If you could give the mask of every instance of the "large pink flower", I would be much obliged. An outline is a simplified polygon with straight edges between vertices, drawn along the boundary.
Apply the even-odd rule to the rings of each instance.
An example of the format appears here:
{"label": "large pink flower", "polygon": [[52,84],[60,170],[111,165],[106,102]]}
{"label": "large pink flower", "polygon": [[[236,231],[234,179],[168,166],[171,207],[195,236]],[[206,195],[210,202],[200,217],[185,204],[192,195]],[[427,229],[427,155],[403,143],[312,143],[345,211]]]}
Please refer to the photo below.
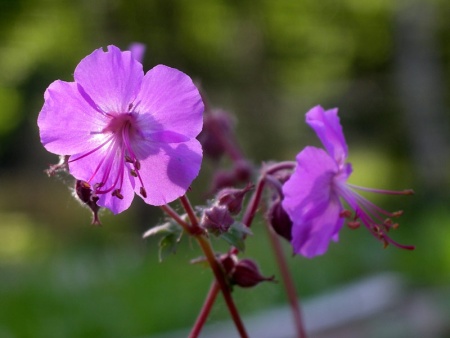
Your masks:
{"label": "large pink flower", "polygon": [[[413,249],[413,247],[401,245],[390,238],[387,233],[398,226],[391,219],[400,215],[401,212],[390,213],[380,208],[358,194],[355,190],[363,190],[377,193],[394,194],[411,194],[412,190],[398,191],[393,191],[370,189],[355,186],[346,182],[352,171],[351,164],[347,163],[348,149],[336,109],[326,110],[317,105],[306,114],[306,121],[314,130],[327,150],[308,146],[297,155],[297,166],[290,178],[283,186],[284,199],[282,205],[292,221],[292,244],[295,253],[303,255],[310,258],[325,253],[331,240],[337,241],[339,231],[342,227],[346,218],[350,227],[358,227],[362,222],[372,234],[386,245],[390,243],[405,249]],[[355,213],[344,209],[342,199]]]}
{"label": "large pink flower", "polygon": [[129,207],[136,193],[142,197],[147,204],[162,205],[170,202],[183,195],[199,172],[202,158],[202,149],[196,138],[202,128],[203,103],[200,95],[189,76],[177,70],[160,64],[144,74],[142,66],[128,51],[120,51],[116,46],[108,46],[108,52],[98,49],[80,61],[74,72],[74,82],[54,81],[45,92],[45,102],[38,118],[41,140],[47,150],[58,155],[69,155],[69,171],[76,179],[88,182],[99,205],[108,208],[118,214]]}

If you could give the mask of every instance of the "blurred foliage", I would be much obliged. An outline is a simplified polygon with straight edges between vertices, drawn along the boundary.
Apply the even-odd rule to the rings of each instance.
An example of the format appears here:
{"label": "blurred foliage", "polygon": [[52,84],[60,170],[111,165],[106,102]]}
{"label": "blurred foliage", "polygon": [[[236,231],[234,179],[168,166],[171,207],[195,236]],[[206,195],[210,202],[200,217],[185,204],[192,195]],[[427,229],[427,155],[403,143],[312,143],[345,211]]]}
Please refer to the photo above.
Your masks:
{"label": "blurred foliage", "polygon": [[[242,1],[128,0],[75,1],[63,0],[0,0],[0,259],[0,337],[116,337],[145,336],[155,332],[189,326],[200,308],[211,279],[210,271],[186,263],[200,254],[189,240],[181,245],[177,254],[158,265],[156,242],[141,240],[141,233],[162,219],[160,211],[137,200],[127,212],[114,217],[106,211],[102,214],[103,228],[91,228],[89,211],[79,206],[71,196],[72,181],[68,178],[47,178],[43,172],[49,164],[57,162],[56,156],[47,153],[40,144],[36,121],[47,86],[56,79],[71,81],[77,62],[97,48],[113,44],[125,49],[133,40],[147,44],[144,69],[163,63],[183,70],[201,84],[213,106],[223,108],[235,114],[239,123],[237,133],[245,152],[255,161],[292,159],[303,145],[319,143],[303,122],[306,110],[319,103],[326,107],[339,106],[355,172],[352,184],[399,189],[414,186],[418,195],[408,198],[379,198],[376,203],[403,208],[405,212],[396,238],[405,243],[418,245],[416,252],[404,252],[391,247],[384,251],[363,229],[343,232],[340,243],[332,245],[328,254],[312,261],[297,257],[289,260],[301,296],[312,295],[365,274],[394,270],[406,274],[416,286],[446,285],[450,276],[450,215],[448,211],[448,185],[450,176],[433,195],[421,193],[422,182],[411,160],[414,152],[405,122],[410,116],[400,108],[395,81],[396,21],[406,3],[386,0],[299,1],[283,0]],[[445,86],[450,80],[450,2],[442,0],[422,0],[434,9],[436,48]],[[268,283],[251,290],[235,290],[238,307],[250,312],[286,301],[281,286]],[[278,273],[274,261],[267,254],[267,242],[261,221],[255,224],[255,235],[248,240],[246,254],[259,260],[264,274]],[[201,177],[193,186],[193,201],[202,201],[213,165],[205,161]],[[446,95],[442,124],[450,134],[448,110],[450,96]],[[228,318],[220,299],[212,314],[213,319]],[[442,167],[448,169],[448,158],[442,158]]]}

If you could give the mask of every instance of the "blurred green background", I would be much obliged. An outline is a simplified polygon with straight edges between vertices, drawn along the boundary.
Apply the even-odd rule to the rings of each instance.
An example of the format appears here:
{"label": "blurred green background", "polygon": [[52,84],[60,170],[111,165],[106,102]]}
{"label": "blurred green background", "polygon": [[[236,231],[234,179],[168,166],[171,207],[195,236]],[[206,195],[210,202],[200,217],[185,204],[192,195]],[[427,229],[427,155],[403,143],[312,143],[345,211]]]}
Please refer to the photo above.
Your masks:
{"label": "blurred green background", "polygon": [[[339,107],[354,169],[352,184],[391,189],[413,188],[417,194],[412,197],[371,196],[372,200],[390,210],[404,209],[400,228],[393,237],[402,243],[417,245],[413,253],[390,247],[386,250],[363,229],[355,231],[344,229],[339,244],[332,244],[326,255],[312,260],[290,256],[289,245],[285,245],[300,297],[311,297],[364,276],[391,271],[399,272],[415,290],[448,290],[450,277],[449,149],[450,1],[332,0],[266,0],[258,1],[192,0],[100,0],[0,0],[0,337],[142,337],[192,325],[211,282],[211,271],[188,263],[201,254],[194,243],[184,242],[173,257],[158,264],[156,240],[142,240],[142,233],[163,219],[159,208],[147,206],[137,198],[129,210],[115,217],[106,211],[101,214],[102,227],[90,226],[91,215],[72,196],[72,181],[68,178],[48,178],[43,171],[58,158],[46,152],[40,143],[36,120],[43,103],[43,92],[56,79],[71,81],[77,62],[97,48],[114,44],[125,50],[132,41],[146,43],[145,70],[161,63],[180,69],[200,83],[213,106],[231,112],[237,119],[237,135],[244,151],[256,165],[268,160],[291,160],[307,144],[319,145],[317,138],[304,124],[304,113],[313,106]],[[266,283],[250,290],[235,290],[238,306],[245,314],[287,302],[281,284]],[[265,275],[280,275],[267,249],[268,243],[263,225],[260,219],[254,226],[255,235],[248,239],[246,254],[258,260]],[[206,159],[199,179],[193,186],[192,200],[201,204],[214,166]],[[228,317],[223,302],[218,300],[211,317],[212,322]]]}

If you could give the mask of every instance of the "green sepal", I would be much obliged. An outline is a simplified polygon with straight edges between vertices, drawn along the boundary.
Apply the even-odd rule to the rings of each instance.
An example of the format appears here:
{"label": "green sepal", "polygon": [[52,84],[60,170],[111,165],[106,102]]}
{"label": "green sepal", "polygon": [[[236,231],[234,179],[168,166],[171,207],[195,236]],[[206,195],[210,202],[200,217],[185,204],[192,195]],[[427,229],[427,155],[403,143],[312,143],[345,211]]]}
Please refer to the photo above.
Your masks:
{"label": "green sepal", "polygon": [[220,239],[221,238],[231,245],[235,247],[239,250],[243,252],[245,251],[245,237],[253,234],[249,228],[240,222],[234,222],[230,227],[227,232],[220,235]]}
{"label": "green sepal", "polygon": [[144,238],[157,235],[163,235],[159,242],[159,261],[161,262],[167,257],[171,254],[176,253],[177,246],[181,239],[183,233],[183,229],[177,223],[173,222],[168,222],[154,227],[147,231],[143,236]]}

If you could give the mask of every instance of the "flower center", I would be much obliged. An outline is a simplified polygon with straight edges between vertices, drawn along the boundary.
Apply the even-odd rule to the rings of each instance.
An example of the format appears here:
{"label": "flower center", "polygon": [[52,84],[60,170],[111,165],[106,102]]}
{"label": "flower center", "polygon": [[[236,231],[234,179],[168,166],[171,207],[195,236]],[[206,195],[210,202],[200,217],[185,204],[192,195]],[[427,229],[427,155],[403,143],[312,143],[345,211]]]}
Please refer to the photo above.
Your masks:
{"label": "flower center", "polygon": [[[140,183],[140,195],[146,199],[147,196],[143,181],[139,172],[140,168],[140,162],[133,148],[133,144],[139,135],[139,129],[136,114],[131,111],[126,113],[105,113],[110,118],[108,123],[101,133],[107,135],[105,141],[101,145],[77,158],[69,160],[72,162],[88,156],[100,149],[107,147],[105,155],[98,164],[87,183],[91,185],[94,197],[100,194],[104,194],[111,193],[111,195],[119,199],[123,199],[122,190],[125,170],[129,170],[130,175],[138,179]],[[100,171],[101,173],[101,178],[98,182],[95,178]]]}
{"label": "flower center", "polygon": [[111,118],[108,124],[102,131],[102,133],[109,133],[116,134],[120,133],[125,129],[130,129],[135,130],[136,118],[134,114],[133,113],[117,114],[111,114],[111,113],[107,115],[111,117]]}

